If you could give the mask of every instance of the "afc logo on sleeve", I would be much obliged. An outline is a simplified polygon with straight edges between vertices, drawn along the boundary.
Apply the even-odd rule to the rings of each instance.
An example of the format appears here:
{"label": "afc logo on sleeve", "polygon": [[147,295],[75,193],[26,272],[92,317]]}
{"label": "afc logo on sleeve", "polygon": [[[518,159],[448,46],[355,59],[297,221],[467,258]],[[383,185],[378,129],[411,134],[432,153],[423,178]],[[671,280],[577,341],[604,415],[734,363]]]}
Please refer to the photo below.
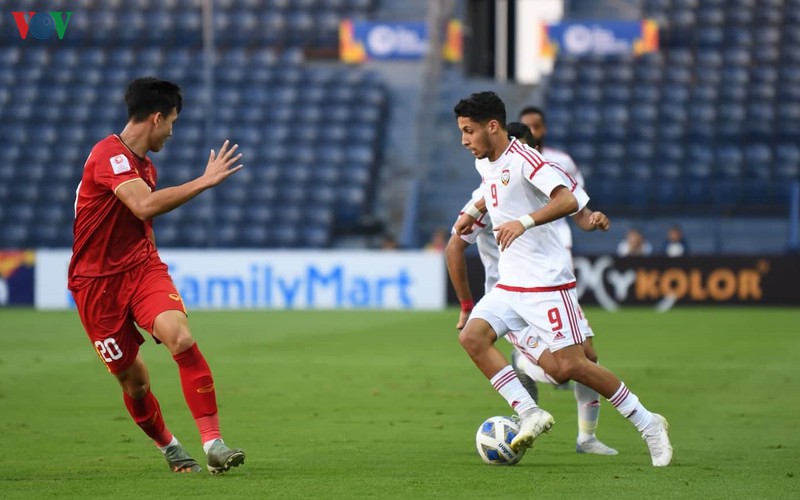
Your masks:
{"label": "afc logo on sleeve", "polygon": [[126,172],[131,171],[131,167],[129,163],[128,158],[124,154],[120,154],[111,158],[110,161],[113,170],[115,174],[120,174]]}

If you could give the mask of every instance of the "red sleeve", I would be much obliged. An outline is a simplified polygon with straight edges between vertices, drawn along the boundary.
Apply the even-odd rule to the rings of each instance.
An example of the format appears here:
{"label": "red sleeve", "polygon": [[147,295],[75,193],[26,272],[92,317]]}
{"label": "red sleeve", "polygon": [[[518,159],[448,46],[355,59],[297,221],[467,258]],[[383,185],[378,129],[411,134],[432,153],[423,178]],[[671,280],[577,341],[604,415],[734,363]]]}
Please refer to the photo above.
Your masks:
{"label": "red sleeve", "polygon": [[107,188],[113,192],[123,183],[141,178],[135,167],[136,163],[129,152],[123,148],[112,148],[100,148],[93,153],[95,166],[94,169],[94,178],[96,183]]}

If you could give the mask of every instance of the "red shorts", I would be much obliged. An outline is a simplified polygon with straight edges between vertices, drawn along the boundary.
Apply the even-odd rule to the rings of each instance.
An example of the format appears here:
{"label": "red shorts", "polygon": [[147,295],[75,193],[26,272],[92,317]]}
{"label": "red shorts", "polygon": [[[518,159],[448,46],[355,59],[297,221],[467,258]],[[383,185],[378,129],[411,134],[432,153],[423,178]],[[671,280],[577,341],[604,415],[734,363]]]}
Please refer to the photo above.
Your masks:
{"label": "red shorts", "polygon": [[144,340],[136,325],[153,335],[153,323],[160,313],[170,310],[178,310],[186,313],[183,302],[168,272],[167,266],[155,255],[147,261],[123,273],[108,276],[92,278],[78,277],[70,280],[70,287],[83,325],[99,356],[111,373],[116,374],[123,372],[133,363]]}

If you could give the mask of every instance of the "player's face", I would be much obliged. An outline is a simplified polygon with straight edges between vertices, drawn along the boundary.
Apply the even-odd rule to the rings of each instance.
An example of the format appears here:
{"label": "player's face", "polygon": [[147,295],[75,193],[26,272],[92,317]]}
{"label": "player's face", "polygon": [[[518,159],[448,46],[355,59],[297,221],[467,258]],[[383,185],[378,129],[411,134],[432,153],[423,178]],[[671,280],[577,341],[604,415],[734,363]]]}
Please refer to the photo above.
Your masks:
{"label": "player's face", "polygon": [[149,149],[154,152],[160,151],[164,146],[167,140],[172,136],[173,130],[173,124],[178,116],[177,111],[174,107],[168,116],[163,115],[160,113],[156,113],[154,121],[155,125],[151,135],[150,145]]}
{"label": "player's face", "polygon": [[489,121],[487,124],[483,125],[467,117],[458,117],[458,126],[462,133],[462,137],[461,141],[463,146],[467,148],[476,158],[481,159],[486,158],[490,152],[489,127],[493,121]]}
{"label": "player's face", "polygon": [[541,142],[546,133],[546,128],[541,116],[537,113],[529,113],[520,117],[520,121],[529,127],[534,138],[537,143]]}

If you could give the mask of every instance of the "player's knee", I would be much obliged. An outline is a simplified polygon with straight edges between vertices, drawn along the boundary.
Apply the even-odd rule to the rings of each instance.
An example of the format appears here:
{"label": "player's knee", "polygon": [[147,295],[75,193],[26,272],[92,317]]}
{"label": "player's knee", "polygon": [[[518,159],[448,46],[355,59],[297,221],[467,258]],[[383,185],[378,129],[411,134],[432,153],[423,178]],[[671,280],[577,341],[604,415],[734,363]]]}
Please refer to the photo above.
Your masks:
{"label": "player's knee", "polygon": [[128,380],[122,383],[123,390],[127,395],[134,399],[141,399],[145,397],[150,390],[150,386],[149,381],[137,380]]}
{"label": "player's knee", "polygon": [[549,371],[545,370],[546,375],[553,379],[556,384],[562,384],[567,382],[571,379],[568,373],[558,368],[551,368]]}
{"label": "player's knee", "polygon": [[489,347],[492,344],[480,330],[468,327],[462,330],[459,335],[459,341],[463,348],[469,353],[479,352]]}
{"label": "player's knee", "polygon": [[566,382],[568,380],[582,381],[587,379],[589,360],[585,359],[579,359],[577,360],[569,360],[559,365],[559,376],[555,379],[560,383]]}
{"label": "player's knee", "polygon": [[171,352],[175,353],[179,353],[190,349],[195,342],[187,326],[181,326],[173,337],[172,345],[168,346]]}

